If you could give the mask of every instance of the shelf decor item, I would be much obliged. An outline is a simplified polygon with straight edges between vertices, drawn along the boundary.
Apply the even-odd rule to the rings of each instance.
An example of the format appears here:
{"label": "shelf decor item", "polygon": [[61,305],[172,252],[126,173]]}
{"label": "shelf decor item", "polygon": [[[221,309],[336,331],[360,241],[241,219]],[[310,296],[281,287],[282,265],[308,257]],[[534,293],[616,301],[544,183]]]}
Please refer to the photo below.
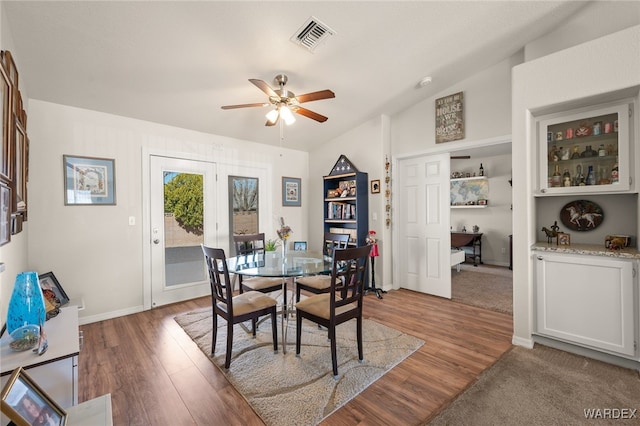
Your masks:
{"label": "shelf decor item", "polygon": [[581,232],[596,229],[602,222],[604,218],[604,213],[601,207],[594,202],[586,200],[576,200],[565,205],[560,212],[560,216],[562,223],[570,229]]}
{"label": "shelf decor item", "polygon": [[566,245],[566,246],[570,245],[570,234],[561,232],[558,232],[557,235],[557,245],[561,246],[562,245]]}
{"label": "shelf decor item", "polygon": [[46,312],[44,298],[42,291],[39,284],[38,276],[36,272],[22,272],[17,275],[15,280],[13,292],[9,303],[7,315],[7,331],[11,334],[14,330],[27,325],[34,325],[38,326],[44,323],[46,318]]}

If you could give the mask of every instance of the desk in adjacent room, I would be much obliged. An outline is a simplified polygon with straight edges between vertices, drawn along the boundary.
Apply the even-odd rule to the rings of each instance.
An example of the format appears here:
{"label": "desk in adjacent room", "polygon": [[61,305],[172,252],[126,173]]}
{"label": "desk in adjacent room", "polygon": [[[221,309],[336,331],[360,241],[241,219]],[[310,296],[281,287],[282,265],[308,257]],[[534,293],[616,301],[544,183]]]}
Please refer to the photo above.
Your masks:
{"label": "desk in adjacent room", "polygon": [[474,266],[478,266],[478,264],[482,264],[482,233],[453,232],[451,232],[451,247],[462,249],[466,247],[470,247],[473,249],[470,253],[465,250],[467,258],[472,258]]}

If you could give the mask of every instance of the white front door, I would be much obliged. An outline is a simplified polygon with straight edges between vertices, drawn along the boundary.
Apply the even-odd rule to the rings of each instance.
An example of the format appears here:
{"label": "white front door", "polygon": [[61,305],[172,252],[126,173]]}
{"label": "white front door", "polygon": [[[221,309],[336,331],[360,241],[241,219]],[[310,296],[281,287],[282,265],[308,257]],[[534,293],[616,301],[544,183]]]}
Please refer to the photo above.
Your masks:
{"label": "white front door", "polygon": [[450,180],[450,160],[449,153],[399,160],[398,166],[398,205],[396,218],[399,248],[399,286],[405,288],[451,299],[450,244],[450,221],[449,202]]}
{"label": "white front door", "polygon": [[205,242],[216,241],[216,163],[150,155],[150,219],[151,307],[155,307],[210,294],[210,290],[201,245]]}

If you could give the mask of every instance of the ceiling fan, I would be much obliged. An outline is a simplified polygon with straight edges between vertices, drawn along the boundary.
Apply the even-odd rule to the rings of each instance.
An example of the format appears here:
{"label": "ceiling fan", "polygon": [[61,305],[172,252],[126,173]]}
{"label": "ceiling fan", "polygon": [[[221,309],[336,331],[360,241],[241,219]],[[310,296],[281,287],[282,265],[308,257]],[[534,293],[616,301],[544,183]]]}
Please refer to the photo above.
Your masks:
{"label": "ceiling fan", "polygon": [[278,74],[274,80],[280,88],[275,90],[262,80],[256,79],[250,79],[248,80],[269,96],[268,102],[244,104],[222,106],[221,109],[233,109],[251,107],[263,107],[271,105],[276,107],[267,114],[267,119],[266,126],[274,126],[281,117],[288,126],[296,121],[292,113],[293,112],[322,123],[329,118],[300,106],[302,103],[331,98],[335,98],[335,94],[330,90],[325,90],[304,94],[297,96],[292,92],[284,88],[289,78],[283,74]]}

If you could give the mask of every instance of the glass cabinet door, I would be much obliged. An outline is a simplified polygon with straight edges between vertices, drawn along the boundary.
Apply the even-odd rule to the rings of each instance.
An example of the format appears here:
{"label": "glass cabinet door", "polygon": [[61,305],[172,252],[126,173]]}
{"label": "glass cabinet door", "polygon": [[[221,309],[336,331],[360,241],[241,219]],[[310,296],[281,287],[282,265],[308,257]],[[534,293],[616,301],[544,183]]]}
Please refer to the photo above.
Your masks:
{"label": "glass cabinet door", "polygon": [[630,189],[629,137],[629,118],[631,105],[626,103],[607,107],[597,107],[579,111],[557,114],[540,119],[538,128],[539,136],[539,163],[540,167],[539,192],[545,194],[563,194],[625,191]]}

